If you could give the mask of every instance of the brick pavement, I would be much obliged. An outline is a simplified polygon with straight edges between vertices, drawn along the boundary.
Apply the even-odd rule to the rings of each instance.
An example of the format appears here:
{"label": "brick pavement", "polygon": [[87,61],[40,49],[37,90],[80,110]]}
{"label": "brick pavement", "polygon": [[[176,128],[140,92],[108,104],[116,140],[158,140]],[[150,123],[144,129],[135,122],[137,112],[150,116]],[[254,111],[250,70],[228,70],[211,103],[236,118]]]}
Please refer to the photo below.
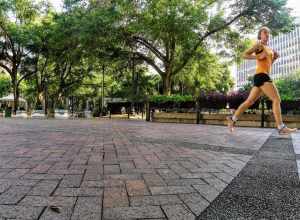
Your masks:
{"label": "brick pavement", "polygon": [[[226,127],[217,126],[149,123],[140,121],[80,120],[0,120],[0,219],[18,219],[22,220],[45,219],[58,220],[112,219],[194,219],[228,186],[267,139],[271,133],[271,129],[242,128],[233,134],[229,134]],[[51,204],[61,207],[61,213],[57,213],[48,208]]]}

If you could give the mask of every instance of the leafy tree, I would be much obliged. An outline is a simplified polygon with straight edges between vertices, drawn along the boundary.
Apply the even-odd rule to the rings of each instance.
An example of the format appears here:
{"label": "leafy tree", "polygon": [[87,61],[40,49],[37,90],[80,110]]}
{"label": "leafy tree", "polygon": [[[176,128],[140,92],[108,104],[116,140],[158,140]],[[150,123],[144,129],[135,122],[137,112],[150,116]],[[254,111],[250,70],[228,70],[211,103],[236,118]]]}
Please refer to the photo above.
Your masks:
{"label": "leafy tree", "polygon": [[38,15],[42,7],[44,2],[40,4],[27,0],[1,0],[0,3],[0,67],[6,71],[10,75],[14,97],[13,113],[15,114],[18,107],[18,100],[20,92],[19,87],[22,81],[27,77],[35,73],[36,72],[35,68],[38,59],[31,49],[34,48],[32,44],[34,40],[35,26],[34,24],[38,18]]}
{"label": "leafy tree", "polygon": [[297,72],[284,78],[280,79],[275,82],[280,94],[281,99],[284,100],[299,100],[300,98],[300,71]]}
{"label": "leafy tree", "polygon": [[[149,95],[161,93],[168,95],[172,92],[187,94],[199,94],[200,89],[206,91],[211,90],[225,92],[233,85],[227,65],[231,61],[238,61],[239,54],[250,42],[241,40],[244,33],[247,33],[260,24],[268,25],[274,31],[286,31],[290,29],[292,21],[285,6],[287,1],[270,0],[263,2],[259,0],[247,1],[238,0],[230,1],[211,0],[205,1],[175,0],[141,0],[137,1],[127,0],[102,1],[92,0],[65,0],[63,12],[55,13],[47,0],[41,1],[17,0],[0,0],[0,67],[10,75],[12,90],[15,97],[14,112],[17,108],[20,88],[34,105],[43,107],[47,113],[48,105],[52,109],[57,105],[64,105],[66,99],[70,96],[76,96],[83,100],[89,98],[98,100],[100,109],[100,101],[104,96],[117,97],[125,97],[133,102],[137,102],[144,99]],[[150,75],[147,67],[154,69],[159,75]]]}
{"label": "leafy tree", "polygon": [[[274,32],[291,29],[292,19],[289,15],[289,11],[286,7],[286,1],[268,0],[269,1],[254,0],[250,1],[236,0],[229,3],[226,1],[217,1],[213,0],[205,1],[175,0],[171,1],[167,0],[148,1],[142,0],[143,1],[115,0],[115,10],[122,15],[119,29],[123,31],[126,38],[127,45],[131,45],[134,51],[134,55],[137,59],[141,59],[151,66],[159,73],[162,78],[163,84],[163,93],[167,95],[171,94],[171,83],[174,76],[178,75],[197,53],[198,48],[223,47],[228,48],[219,52],[230,54],[230,50],[236,51],[243,45],[240,40],[242,34],[251,31],[260,24],[268,25]],[[219,6],[218,10],[214,13],[213,7]]]}
{"label": "leafy tree", "polygon": [[253,86],[253,80],[254,76],[249,76],[247,79],[247,83],[242,87],[239,89],[241,92],[250,92],[250,91]]}
{"label": "leafy tree", "polygon": [[5,75],[2,73],[0,73],[0,98],[8,94],[10,90],[11,84],[9,76]]}
{"label": "leafy tree", "polygon": [[174,77],[174,86],[178,81],[179,87],[185,87],[180,89],[183,91],[184,90],[186,94],[191,94],[200,95],[200,91],[218,91],[224,93],[228,92],[233,85],[233,81],[230,75],[230,71],[229,71],[227,63],[220,62],[220,57],[212,54],[205,51],[198,51],[199,57],[196,55],[190,62],[182,71],[182,74]]}

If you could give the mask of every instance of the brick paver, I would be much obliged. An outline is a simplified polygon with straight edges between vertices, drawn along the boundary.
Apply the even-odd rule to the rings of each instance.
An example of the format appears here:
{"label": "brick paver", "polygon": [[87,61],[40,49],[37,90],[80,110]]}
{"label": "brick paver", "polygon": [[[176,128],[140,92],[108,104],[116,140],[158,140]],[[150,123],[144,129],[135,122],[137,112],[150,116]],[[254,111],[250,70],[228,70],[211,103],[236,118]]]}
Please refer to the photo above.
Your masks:
{"label": "brick paver", "polygon": [[[111,219],[193,219],[201,213],[232,181],[269,136],[272,131],[266,130],[242,128],[233,135],[229,134],[226,127],[216,126],[194,125],[163,124],[132,121],[85,120],[0,120],[0,219],[44,219],[58,220]],[[55,212],[48,207],[52,205],[60,206],[60,213]]]}

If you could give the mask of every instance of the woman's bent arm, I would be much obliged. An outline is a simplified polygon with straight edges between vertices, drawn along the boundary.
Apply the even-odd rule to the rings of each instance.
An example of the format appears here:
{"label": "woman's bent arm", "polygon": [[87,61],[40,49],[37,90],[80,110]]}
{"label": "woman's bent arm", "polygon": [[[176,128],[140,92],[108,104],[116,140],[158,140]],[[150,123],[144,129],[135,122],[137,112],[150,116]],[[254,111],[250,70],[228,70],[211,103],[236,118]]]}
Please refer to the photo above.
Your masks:
{"label": "woman's bent arm", "polygon": [[[244,52],[243,57],[245,59],[262,59],[266,58],[266,55],[263,50],[263,45],[262,47],[261,43],[257,42],[254,46],[249,49],[248,49]],[[255,52],[258,55],[254,55]]]}

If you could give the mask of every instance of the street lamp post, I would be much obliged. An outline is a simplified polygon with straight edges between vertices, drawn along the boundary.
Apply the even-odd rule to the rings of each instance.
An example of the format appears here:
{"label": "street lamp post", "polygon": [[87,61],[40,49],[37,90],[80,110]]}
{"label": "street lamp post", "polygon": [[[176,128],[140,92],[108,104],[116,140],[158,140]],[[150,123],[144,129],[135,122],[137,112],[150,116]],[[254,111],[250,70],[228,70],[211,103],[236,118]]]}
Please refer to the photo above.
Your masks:
{"label": "street lamp post", "polygon": [[101,111],[101,116],[103,116],[104,112],[104,77],[105,67],[106,66],[102,65],[102,92],[101,90],[102,95],[100,96],[102,96]]}

